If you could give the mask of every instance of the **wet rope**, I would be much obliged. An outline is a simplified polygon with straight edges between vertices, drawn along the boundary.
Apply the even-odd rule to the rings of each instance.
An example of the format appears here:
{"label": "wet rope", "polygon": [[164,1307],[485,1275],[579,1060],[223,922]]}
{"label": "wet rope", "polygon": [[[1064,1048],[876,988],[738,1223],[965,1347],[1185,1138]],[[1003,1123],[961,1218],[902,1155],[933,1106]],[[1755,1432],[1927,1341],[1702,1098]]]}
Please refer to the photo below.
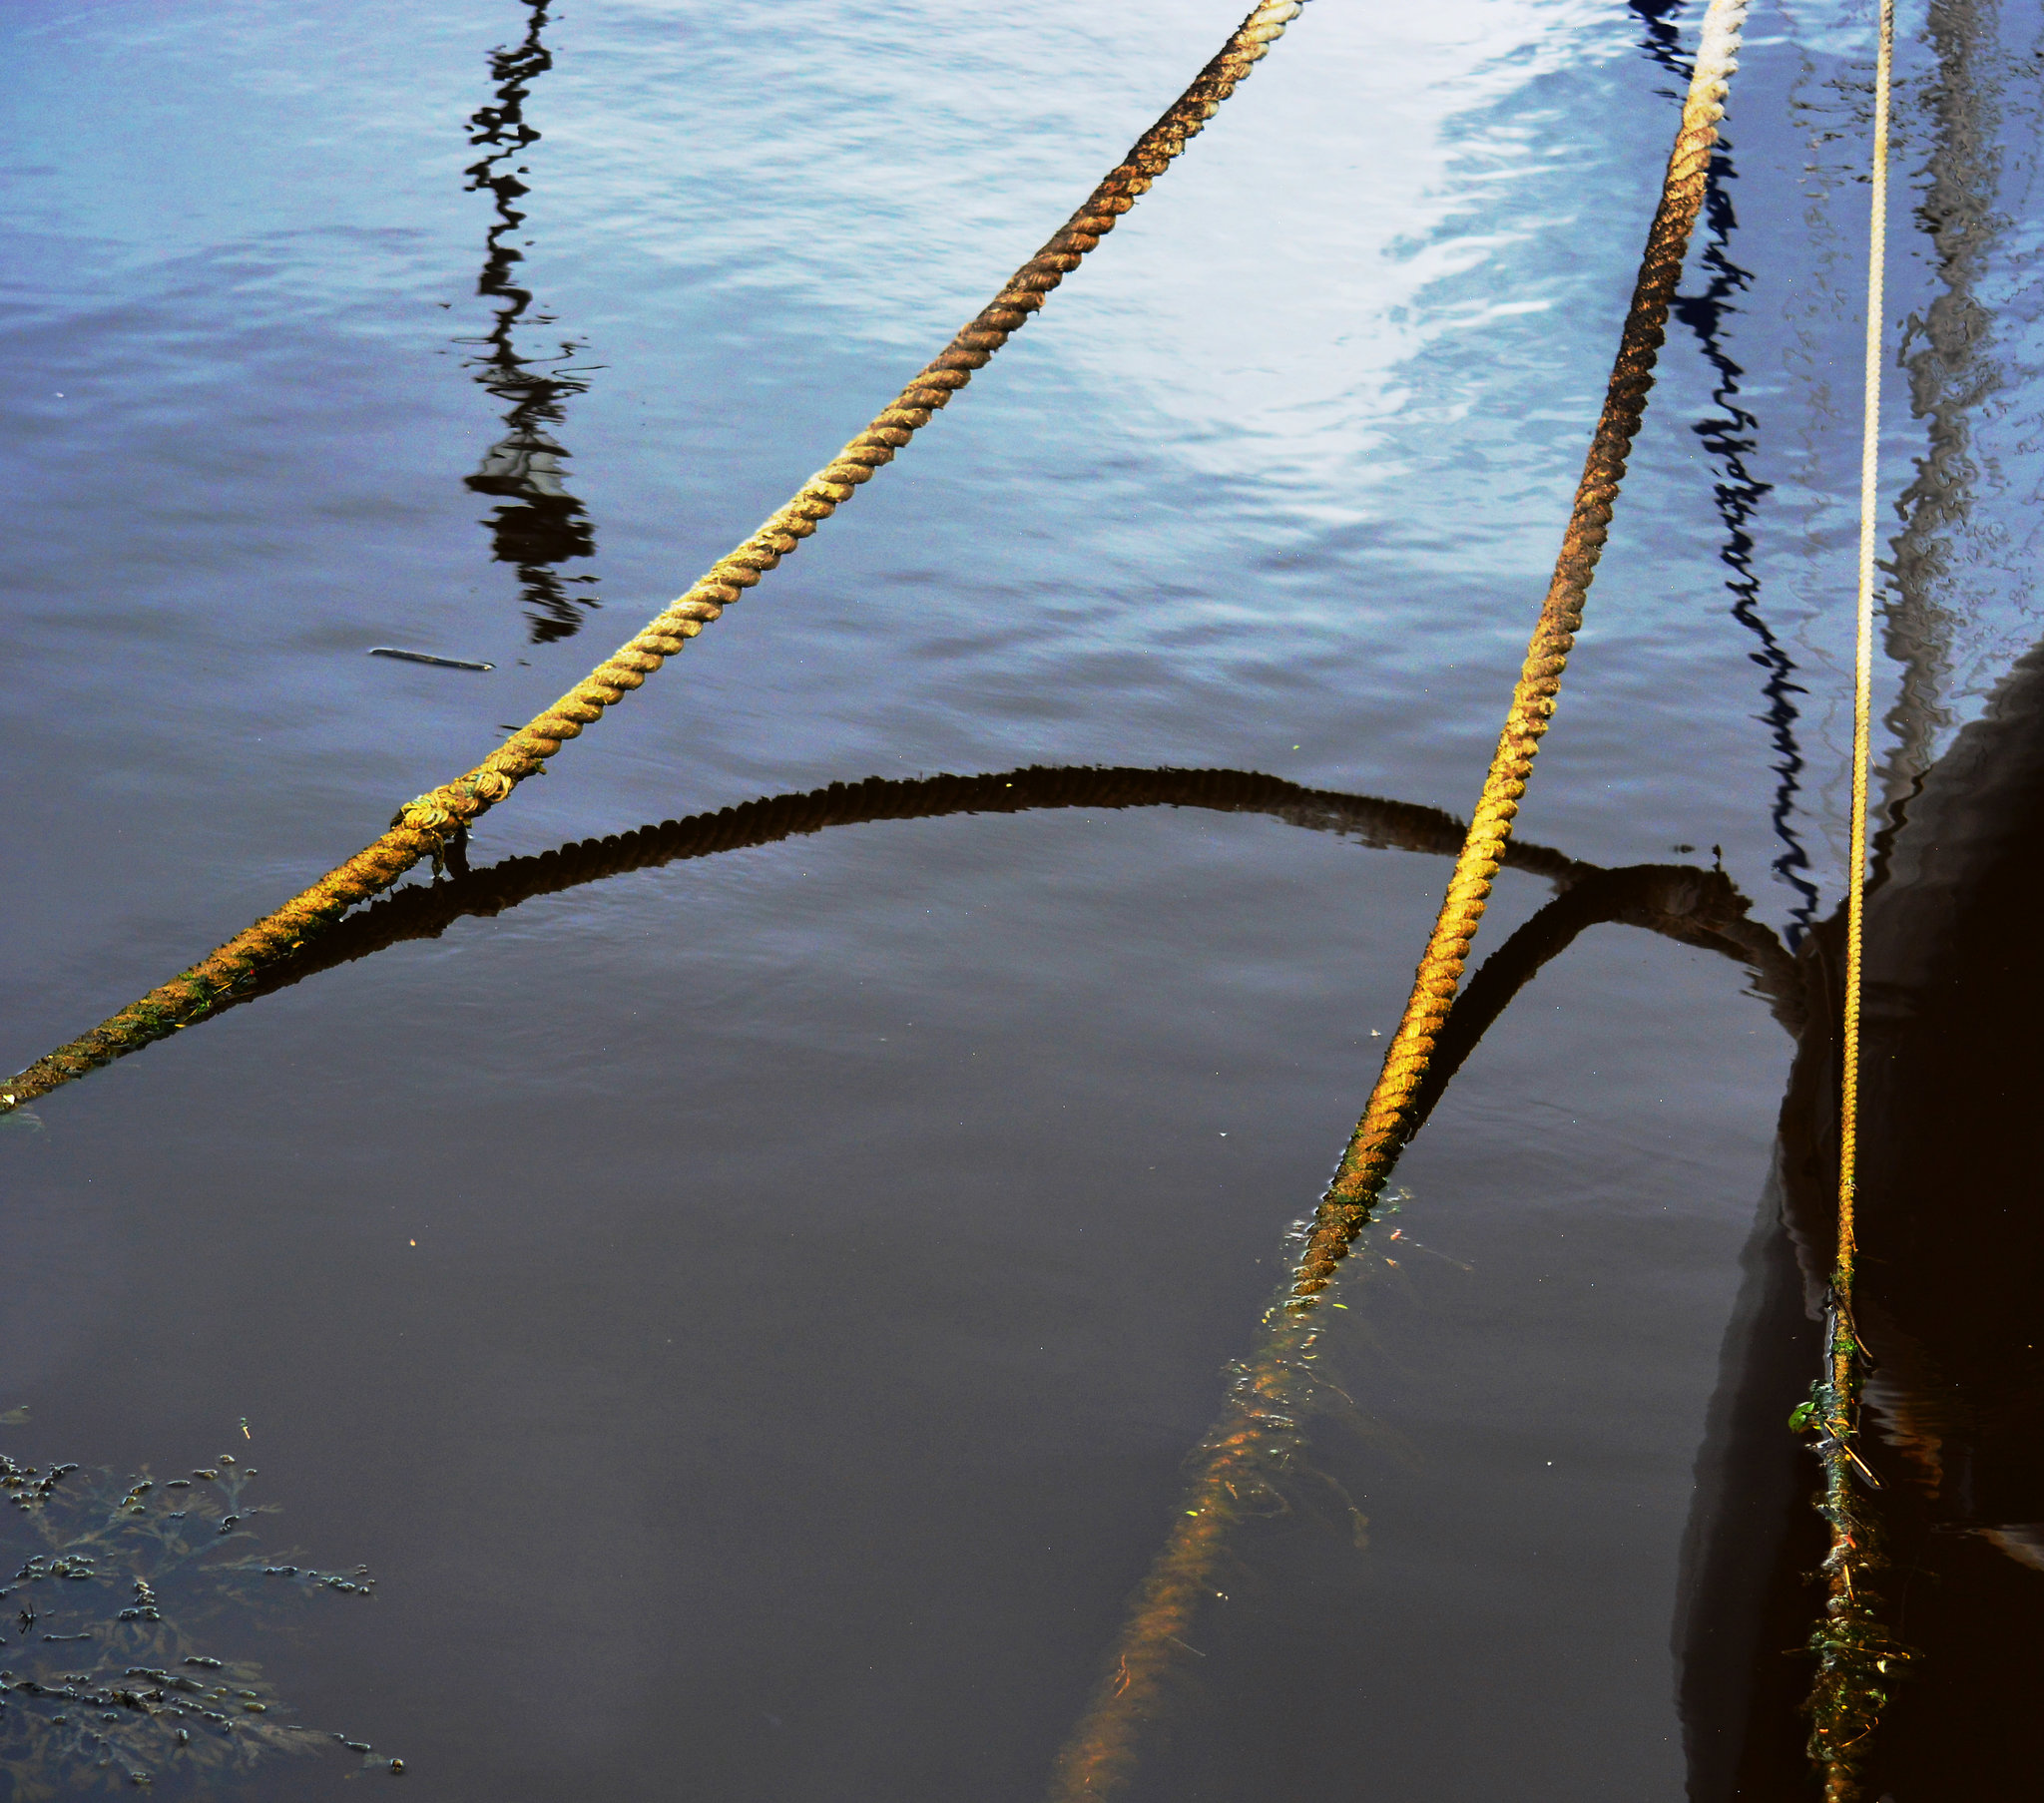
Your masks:
{"label": "wet rope", "polygon": [[1551,714],[1652,382],[1666,319],[1701,204],[1749,0],[1710,0],[1691,81],[1603,406],[1547,593],[1479,800],[1401,1019],[1368,1103],[1303,1240],[1288,1289],[1266,1315],[1257,1351],[1233,1370],[1222,1417],[1190,1459],[1190,1485],[1172,1532],[1138,1590],[1111,1659],[1085,1715],[1057,1759],[1049,1792],[1055,1803],[1108,1797],[1132,1772],[1142,1723],[1160,1705],[1233,1525],[1256,1511],[1269,1479],[1302,1444],[1296,1421],[1313,1403],[1317,1304],[1358,1233],[1367,1224],[1397,1156],[1418,1126],[1416,1107]]}
{"label": "wet rope", "polygon": [[384,890],[424,857],[439,859],[472,823],[673,657],[785,557],[904,447],[1030,317],[1176,159],[1301,10],[1302,0],[1265,0],[1243,22],[1190,86],[1099,185],[1081,208],[872,422],[754,533],[578,684],[465,774],[407,802],[375,842],[168,983],[0,1085],[2,1114],[209,1013],[269,960],[287,955],[359,903]]}
{"label": "wet rope", "polygon": [[1818,1665],[1810,1701],[1809,1753],[1822,1775],[1826,1803],[1852,1803],[1859,1795],[1868,1741],[1886,1703],[1886,1675],[1911,1655],[1882,1627],[1865,1577],[1884,1563],[1872,1522],[1861,1501],[1863,1487],[1878,1482],[1856,1449],[1863,1378],[1863,1351],[1854,1316],[1855,1235],[1864,901],[1870,756],[1872,637],[1882,344],[1886,201],[1893,25],[1892,0],[1880,0],[1872,141],[1869,247],[1866,289],[1851,805],[1847,882],[1845,983],[1841,1009],[1839,1148],[1835,1249],[1830,1285],[1824,1374],[1800,1418],[1821,1433],[1816,1446],[1825,1484],[1817,1507],[1829,1525],[1824,1611],[1809,1641]]}

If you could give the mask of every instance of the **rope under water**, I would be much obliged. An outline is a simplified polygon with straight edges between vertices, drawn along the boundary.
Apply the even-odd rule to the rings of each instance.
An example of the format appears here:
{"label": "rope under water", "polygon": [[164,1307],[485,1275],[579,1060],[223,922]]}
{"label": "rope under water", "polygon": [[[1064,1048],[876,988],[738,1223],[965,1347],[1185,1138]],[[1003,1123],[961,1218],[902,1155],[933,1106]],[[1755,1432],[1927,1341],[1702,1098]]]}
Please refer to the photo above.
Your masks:
{"label": "rope under water", "polygon": [[1700,208],[1749,0],[1710,0],[1686,101],[1601,413],[1552,577],[1485,782],[1406,1006],[1368,1103],[1306,1235],[1288,1290],[1266,1315],[1257,1351],[1235,1368],[1223,1415],[1190,1460],[1191,1483],[1172,1532],[1141,1585],[1089,1709],[1057,1758],[1049,1794],[1056,1803],[1108,1797],[1133,1770],[1140,1731],[1176,1668],[1229,1531],[1270,1491],[1266,1475],[1298,1446],[1297,1417],[1311,1401],[1317,1306],[1340,1261],[1370,1217],[1397,1156],[1416,1127],[1418,1102],[1558,693],[1650,388],[1665,323]]}
{"label": "rope under water", "polygon": [[1819,1663],[1811,1695],[1809,1753],[1822,1775],[1826,1803],[1850,1803],[1859,1796],[1868,1742],[1886,1702],[1886,1675],[1911,1655],[1882,1626],[1864,1577],[1884,1562],[1861,1498],[1863,1485],[1878,1482],[1855,1449],[1864,1372],[1854,1312],[1855,1226],[1866,830],[1870,756],[1872,634],[1882,341],[1886,197],[1893,26],[1892,0],[1880,0],[1872,140],[1869,248],[1866,292],[1850,831],[1847,872],[1846,967],[1841,1011],[1839,1148],[1835,1250],[1831,1277],[1824,1376],[1813,1392],[1808,1421],[1821,1432],[1817,1447],[1825,1483],[1818,1506],[1829,1525],[1826,1603],[1809,1643]]}
{"label": "rope under water", "polygon": [[191,968],[0,1086],[1,1115],[205,1015],[269,960],[288,954],[362,901],[386,889],[423,857],[438,857],[473,822],[664,664],[809,536],[962,388],[1161,176],[1301,10],[1302,0],[1264,0],[1233,33],[1223,48],[1061,228],[872,422],[756,531],[583,680],[465,774],[406,803],[379,839]]}

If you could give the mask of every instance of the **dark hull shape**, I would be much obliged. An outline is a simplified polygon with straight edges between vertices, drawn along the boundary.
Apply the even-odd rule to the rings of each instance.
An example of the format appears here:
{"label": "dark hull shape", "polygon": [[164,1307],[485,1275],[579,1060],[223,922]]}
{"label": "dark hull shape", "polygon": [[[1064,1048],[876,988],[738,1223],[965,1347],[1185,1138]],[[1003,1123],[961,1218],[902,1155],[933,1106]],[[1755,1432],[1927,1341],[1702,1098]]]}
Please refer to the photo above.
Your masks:
{"label": "dark hull shape", "polygon": [[[1888,1621],[1920,1655],[1897,1681],[1878,1735],[1866,1795],[1899,1803],[1972,1803],[1980,1797],[2037,1795],[2044,1641],[2044,1212],[2033,1132],[2044,1058],[2044,646],[2025,658],[1903,806],[1882,848],[1867,902],[1859,1281],[1860,1328],[1874,1364],[1867,1388],[1869,1456],[1884,1484],[1877,1504],[1891,1566],[1881,1581]],[[1813,1798],[1795,1705],[1808,1684],[1809,1660],[1784,1653],[1805,1638],[1819,1592],[1805,1578],[1822,1555],[1821,1525],[1809,1508],[1817,1466],[1785,1425],[1818,1368],[1818,1312],[1832,1252],[1837,1081],[1834,1037],[1842,935],[1835,919],[1812,935],[1802,960],[1812,1003],[1784,1108],[1777,1179],[1756,1236],[1699,1477],[1677,1635],[1693,1800]]]}

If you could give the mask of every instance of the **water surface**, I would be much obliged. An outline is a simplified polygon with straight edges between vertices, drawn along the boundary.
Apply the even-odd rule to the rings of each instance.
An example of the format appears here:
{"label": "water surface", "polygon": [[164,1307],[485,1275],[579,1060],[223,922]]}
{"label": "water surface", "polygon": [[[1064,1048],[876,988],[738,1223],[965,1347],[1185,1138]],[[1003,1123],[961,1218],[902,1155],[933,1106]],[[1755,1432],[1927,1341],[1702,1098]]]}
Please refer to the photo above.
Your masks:
{"label": "water surface", "polygon": [[[303,1714],[403,1757],[419,1798],[1034,1799],[1175,1503],[1179,1472],[1365,1096],[1445,876],[1445,861],[1266,814],[1101,806],[870,821],[569,887],[306,980],[52,1097],[8,1136],[0,1347],[14,1456],[179,1472],[234,1450],[283,1509],[263,1538],[378,1577],[377,1598],[248,1646]],[[11,1070],[146,990],[336,861],[574,680],[818,466],[1066,215],[1237,22],[1211,0],[999,10],[473,0],[192,9],[12,8],[1,355],[14,501],[4,1016]],[[482,825],[477,864],[830,782],[1076,764],[1237,770],[1460,811],[1473,796],[1581,462],[1674,121],[1695,8],[1462,0],[1424,9],[1317,0],[1172,173],[916,446],[700,643]],[[1322,1424],[1292,1512],[1245,1537],[1141,1798],[1680,1796],[1687,1769],[1672,1626],[1719,1357],[1768,1176],[1791,1043],[1734,965],[1615,924],[1588,932],[1488,1035],[1399,1171],[1405,1198],[1358,1255],[1328,1362],[1365,1421]],[[1589,623],[1521,829],[1582,860],[1722,864],[1785,935],[1830,912],[1843,853],[1869,27],[1856,7],[1762,5],[1754,16],[1714,195]],[[2035,26],[1984,4],[1905,10],[1893,311],[1910,326],[1884,424],[1884,492],[1903,497],[1888,673],[1896,785],[1937,758],[2035,634]],[[349,1757],[272,1764],[260,1795],[336,1795]],[[1550,885],[1508,873],[1485,936],[1526,919]],[[366,658],[377,644],[494,664],[481,675]]]}

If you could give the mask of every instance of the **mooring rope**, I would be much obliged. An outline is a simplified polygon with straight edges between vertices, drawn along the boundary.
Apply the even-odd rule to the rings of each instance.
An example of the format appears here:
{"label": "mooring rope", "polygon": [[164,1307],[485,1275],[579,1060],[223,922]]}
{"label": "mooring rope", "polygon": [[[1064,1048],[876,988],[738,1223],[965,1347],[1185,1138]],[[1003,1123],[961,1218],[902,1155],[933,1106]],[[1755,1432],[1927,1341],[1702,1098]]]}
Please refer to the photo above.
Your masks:
{"label": "mooring rope", "polygon": [[1415,1104],[1433,1058],[1558,693],[1652,381],[1666,319],[1701,203],[1749,0],[1710,0],[1691,81],[1602,409],[1547,593],[1479,800],[1401,1019],[1368,1103],[1307,1233],[1287,1290],[1266,1315],[1258,1349],[1234,1371],[1223,1415],[1190,1460],[1190,1485],[1171,1533],[1140,1587],[1089,1709],[1056,1760],[1050,1791],[1055,1803],[1107,1797],[1132,1771],[1142,1722],[1159,1702],[1211,1580],[1228,1532],[1269,1488],[1265,1476],[1298,1446],[1297,1416],[1310,1405],[1317,1305],[1341,1260],[1369,1219],[1397,1156],[1416,1127]]}
{"label": "mooring rope", "polygon": [[1869,1739],[1887,1700],[1885,1678],[1911,1654],[1881,1625],[1865,1576],[1884,1563],[1873,1524],[1861,1501],[1862,1486],[1879,1482],[1853,1445],[1859,1428],[1864,1352],[1855,1320],[1857,1135],[1860,1081],[1863,930],[1870,745],[1872,641],[1883,315],[1886,198],[1893,27],[1892,0],[1880,0],[1874,95],[1868,263],[1866,285],[1851,796],[1847,883],[1845,982],[1841,1008],[1839,1144],[1835,1250],[1830,1282],[1824,1377],[1814,1388],[1806,1418],[1816,1429],[1825,1487],[1817,1506],[1829,1525],[1824,1612],[1809,1642],[1818,1664],[1811,1696],[1809,1753],[1822,1775],[1826,1803],[1852,1803],[1859,1795]]}
{"label": "mooring rope", "polygon": [[269,960],[288,953],[428,856],[438,859],[466,828],[673,657],[811,534],[966,385],[1168,168],[1301,10],[1303,0],[1263,0],[1194,81],[1091,194],[1085,204],[869,424],[754,533],[578,684],[461,777],[406,802],[379,839],[191,968],[0,1086],[0,1114],[29,1101],[205,1014]]}
{"label": "mooring rope", "polygon": [[1653,379],[1666,319],[1706,188],[1710,163],[1749,0],[1712,0],[1704,21],[1691,83],[1608,388],[1549,588],[1469,831],[1380,1076],[1322,1202],[1292,1286],[1291,1308],[1301,1311],[1325,1284],[1363,1224],[1408,1133],[1407,1112],[1453,998],[1560,687]]}

